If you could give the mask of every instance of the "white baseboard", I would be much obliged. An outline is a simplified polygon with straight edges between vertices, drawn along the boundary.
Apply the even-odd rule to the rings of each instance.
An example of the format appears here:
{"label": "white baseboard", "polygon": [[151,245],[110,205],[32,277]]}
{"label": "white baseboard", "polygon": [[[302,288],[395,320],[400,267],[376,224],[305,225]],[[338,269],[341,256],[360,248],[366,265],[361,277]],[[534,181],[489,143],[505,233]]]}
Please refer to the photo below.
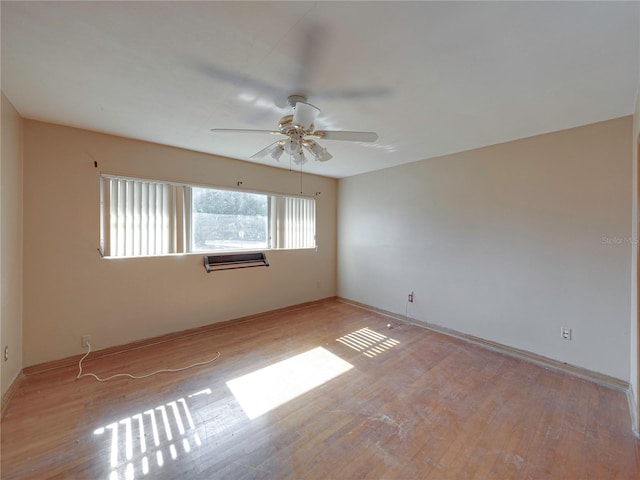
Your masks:
{"label": "white baseboard", "polygon": [[24,377],[22,371],[17,373],[17,374],[6,391],[2,396],[0,402],[0,417],[3,416],[8,405],[15,394]]}
{"label": "white baseboard", "polygon": [[630,384],[626,391],[629,410],[630,412],[632,431],[637,438],[640,438],[640,431],[638,421],[639,421],[638,412],[638,406],[636,402],[632,384],[631,386]]}

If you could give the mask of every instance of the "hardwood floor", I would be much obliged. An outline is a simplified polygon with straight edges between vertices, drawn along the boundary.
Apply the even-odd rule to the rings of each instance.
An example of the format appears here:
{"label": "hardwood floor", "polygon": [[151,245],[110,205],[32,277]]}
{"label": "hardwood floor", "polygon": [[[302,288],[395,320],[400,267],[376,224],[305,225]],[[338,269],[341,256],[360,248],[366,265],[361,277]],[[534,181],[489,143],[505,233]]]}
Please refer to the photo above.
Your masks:
{"label": "hardwood floor", "polygon": [[95,479],[283,479],[287,478],[512,479],[640,479],[640,445],[630,432],[630,421],[624,393],[415,326],[397,323],[387,330],[388,318],[347,304],[331,301],[292,312],[278,314],[197,335],[85,362],[85,369],[103,377],[121,372],[142,374],[162,368],[184,366],[222,354],[216,362],[178,373],[160,374],[143,380],[119,379],[101,384],[90,377],[76,380],[77,367],[68,367],[25,377],[2,418],[1,471],[2,479],[60,478]]}

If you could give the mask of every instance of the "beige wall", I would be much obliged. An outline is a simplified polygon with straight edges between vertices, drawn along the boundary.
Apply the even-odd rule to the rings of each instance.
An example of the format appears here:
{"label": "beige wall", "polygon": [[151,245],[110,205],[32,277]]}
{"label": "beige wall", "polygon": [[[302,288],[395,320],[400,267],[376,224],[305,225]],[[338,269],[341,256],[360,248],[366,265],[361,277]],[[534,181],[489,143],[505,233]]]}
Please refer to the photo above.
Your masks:
{"label": "beige wall", "polygon": [[[22,214],[22,120],[8,99],[2,93],[1,98],[1,150],[0,173],[0,326],[0,354],[1,374],[0,383],[3,396],[22,368],[23,267]],[[5,362],[2,356],[5,346],[9,346],[9,359]]]}
{"label": "beige wall", "polygon": [[[630,336],[632,167],[631,156],[632,116],[405,165],[340,180],[338,210],[338,294],[343,297],[575,365],[628,381],[630,377]],[[573,328],[573,341],[560,339],[560,326]],[[407,304],[407,293],[415,291],[415,303]]]}
{"label": "beige wall", "polygon": [[24,296],[24,365],[28,366],[82,352],[80,335],[91,334],[93,348],[101,348],[336,295],[336,179],[305,175],[303,183],[305,196],[323,192],[317,198],[317,250],[272,251],[267,254],[271,267],[206,273],[202,265],[202,254],[195,254],[127,259],[101,259],[97,250],[99,238],[99,172],[234,187],[241,180],[245,189],[281,193],[300,193],[299,173],[71,128],[24,120],[24,225],[25,271]]}

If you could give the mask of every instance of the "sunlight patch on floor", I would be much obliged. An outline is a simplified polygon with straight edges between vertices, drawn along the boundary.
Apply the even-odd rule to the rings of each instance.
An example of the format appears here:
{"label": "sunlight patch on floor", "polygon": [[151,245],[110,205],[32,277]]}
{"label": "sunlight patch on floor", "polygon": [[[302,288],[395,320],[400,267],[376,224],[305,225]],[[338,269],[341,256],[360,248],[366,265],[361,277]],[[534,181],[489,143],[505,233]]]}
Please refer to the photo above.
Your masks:
{"label": "sunlight patch on floor", "polygon": [[227,385],[249,418],[254,419],[352,369],[352,365],[322,347],[318,347],[243,376],[228,381]]}
{"label": "sunlight patch on floor", "polygon": [[365,327],[341,337],[335,340],[359,352],[370,358],[382,353],[399,344],[400,342]]}
{"label": "sunlight patch on floor", "polygon": [[[189,453],[192,448],[201,446],[202,442],[196,430],[186,399],[180,398],[111,423],[94,431],[94,435],[101,436],[110,433],[110,454],[109,458],[111,471],[109,480],[123,479],[128,480],[148,476],[152,470],[161,468],[169,459],[176,460],[179,455]],[[188,396],[188,398],[211,393],[210,388]],[[176,444],[182,445],[182,449],[176,448]]]}

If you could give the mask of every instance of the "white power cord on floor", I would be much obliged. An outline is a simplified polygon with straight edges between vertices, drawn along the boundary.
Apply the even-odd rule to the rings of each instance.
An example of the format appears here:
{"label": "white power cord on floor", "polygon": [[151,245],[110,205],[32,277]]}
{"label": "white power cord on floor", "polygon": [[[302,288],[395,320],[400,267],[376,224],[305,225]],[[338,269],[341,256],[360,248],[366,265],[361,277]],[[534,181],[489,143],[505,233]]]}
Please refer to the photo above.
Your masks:
{"label": "white power cord on floor", "polygon": [[118,377],[125,377],[133,379],[142,379],[161,373],[170,373],[183,371],[194,367],[208,364],[213,362],[219,358],[221,354],[218,351],[216,356],[209,360],[193,364],[185,367],[174,369],[163,369],[147,374],[138,376],[125,373],[116,374],[103,379],[102,379],[93,373],[83,373],[82,366],[83,361],[91,352],[91,346],[89,342],[87,342],[88,351],[80,360],[78,365],[79,369],[79,372],[76,378],[77,379],[84,377],[93,377],[100,382],[105,382]]}

